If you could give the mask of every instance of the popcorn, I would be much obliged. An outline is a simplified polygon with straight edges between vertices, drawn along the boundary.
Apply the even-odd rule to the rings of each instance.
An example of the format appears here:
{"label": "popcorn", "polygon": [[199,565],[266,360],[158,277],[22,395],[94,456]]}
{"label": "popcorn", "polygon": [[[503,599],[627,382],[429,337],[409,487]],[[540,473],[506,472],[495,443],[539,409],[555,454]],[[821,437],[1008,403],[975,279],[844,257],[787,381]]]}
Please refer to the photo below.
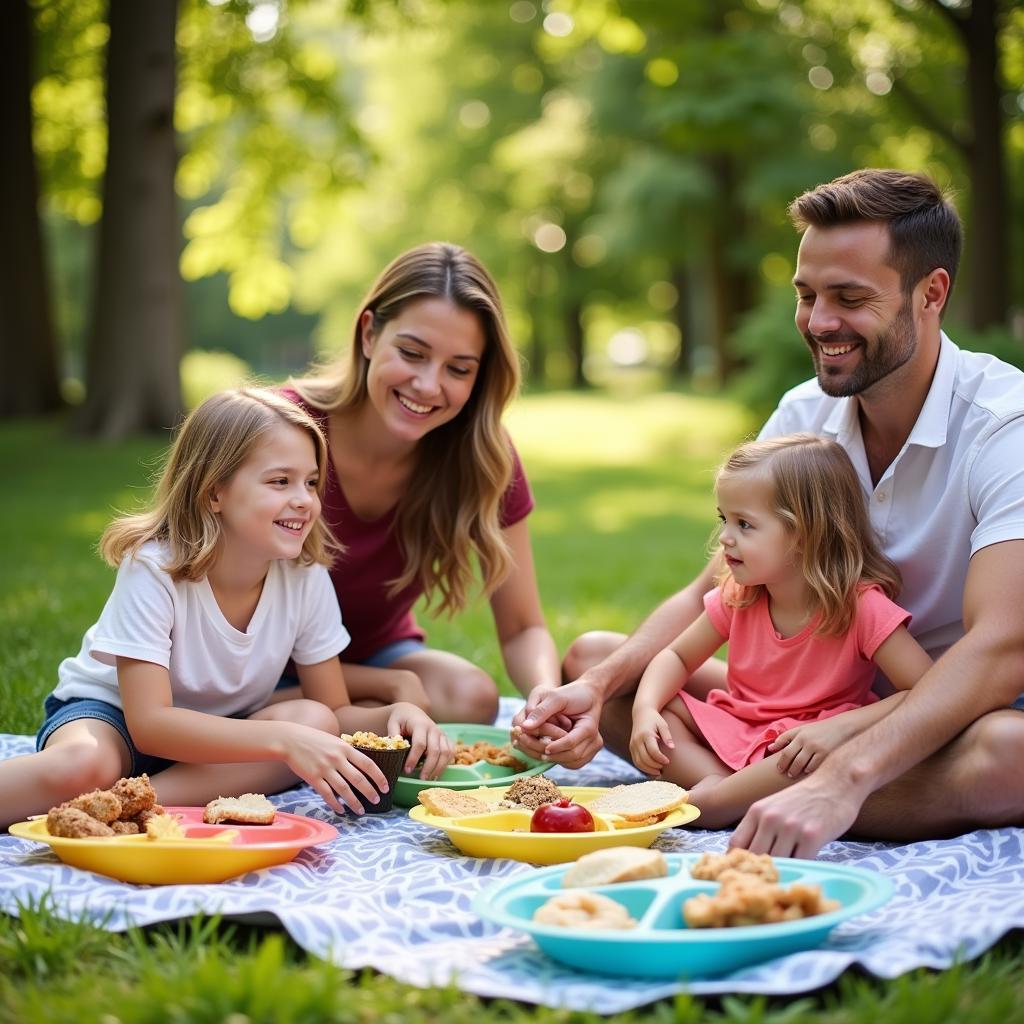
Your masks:
{"label": "popcorn", "polygon": [[364,731],[358,731],[352,734],[342,734],[340,738],[344,741],[356,747],[367,749],[390,750],[405,749],[410,746],[409,740],[400,735],[382,737],[372,732]]}

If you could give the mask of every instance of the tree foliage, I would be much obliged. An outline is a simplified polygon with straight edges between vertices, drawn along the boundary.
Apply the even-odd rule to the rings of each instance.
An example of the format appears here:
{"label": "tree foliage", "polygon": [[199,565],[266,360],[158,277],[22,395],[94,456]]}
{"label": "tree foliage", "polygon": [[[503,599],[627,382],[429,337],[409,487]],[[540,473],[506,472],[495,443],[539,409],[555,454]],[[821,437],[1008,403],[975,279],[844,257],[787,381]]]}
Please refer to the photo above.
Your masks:
{"label": "tree foliage", "polygon": [[[515,0],[489,5],[463,0],[400,0],[375,5],[342,0],[181,0],[174,41],[178,82],[173,116],[180,153],[174,185],[183,213],[173,241],[185,282],[223,276],[233,312],[246,319],[294,308],[320,316],[320,343],[333,349],[346,334],[357,300],[381,265],[406,246],[431,238],[448,238],[474,249],[499,277],[533,380],[581,384],[598,372],[605,347],[625,329],[646,341],[648,358],[681,374],[723,380],[760,358],[755,325],[778,322],[796,243],[784,209],[796,192],[857,166],[890,165],[926,170],[956,191],[968,222],[967,271],[950,315],[977,326],[1005,324],[1024,300],[1024,15],[1012,0],[594,0]],[[89,224],[112,215],[117,196],[100,199],[108,148],[102,78],[110,31],[104,0],[33,0],[39,73],[33,93],[35,144],[49,215]],[[245,350],[242,325],[233,350]]]}

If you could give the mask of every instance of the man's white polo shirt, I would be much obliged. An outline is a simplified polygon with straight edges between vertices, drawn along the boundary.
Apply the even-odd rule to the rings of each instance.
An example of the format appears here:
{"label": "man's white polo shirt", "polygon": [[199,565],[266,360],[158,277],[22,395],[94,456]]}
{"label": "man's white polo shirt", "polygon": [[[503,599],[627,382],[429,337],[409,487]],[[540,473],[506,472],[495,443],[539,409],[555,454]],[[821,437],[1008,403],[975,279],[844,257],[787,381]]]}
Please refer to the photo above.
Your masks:
{"label": "man's white polo shirt", "polygon": [[869,503],[870,518],[884,549],[900,568],[904,584],[898,602],[913,614],[911,632],[934,658],[963,636],[962,601],[969,560],[976,551],[996,543],[1024,538],[1024,372],[989,355],[962,351],[943,333],[937,366],[926,401],[905,445],[876,485],[872,484],[861,433],[856,399],[827,397],[814,379],[788,391],[758,436],[764,438],[805,431],[836,439],[851,455]]}

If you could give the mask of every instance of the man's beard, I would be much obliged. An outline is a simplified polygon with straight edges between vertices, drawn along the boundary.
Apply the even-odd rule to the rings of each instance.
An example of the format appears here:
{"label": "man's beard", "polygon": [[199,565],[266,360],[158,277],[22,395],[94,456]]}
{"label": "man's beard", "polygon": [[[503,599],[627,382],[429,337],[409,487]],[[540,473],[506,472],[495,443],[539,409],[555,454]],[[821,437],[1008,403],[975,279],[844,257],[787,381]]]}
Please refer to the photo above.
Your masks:
{"label": "man's beard", "polygon": [[860,344],[861,357],[857,366],[845,377],[837,367],[833,375],[830,365],[822,363],[818,344],[814,337],[804,331],[804,336],[812,351],[817,379],[822,390],[831,397],[848,397],[860,394],[905,364],[913,356],[917,341],[913,322],[910,298],[906,296],[896,315],[870,347],[862,336],[854,333],[829,338],[827,345]]}

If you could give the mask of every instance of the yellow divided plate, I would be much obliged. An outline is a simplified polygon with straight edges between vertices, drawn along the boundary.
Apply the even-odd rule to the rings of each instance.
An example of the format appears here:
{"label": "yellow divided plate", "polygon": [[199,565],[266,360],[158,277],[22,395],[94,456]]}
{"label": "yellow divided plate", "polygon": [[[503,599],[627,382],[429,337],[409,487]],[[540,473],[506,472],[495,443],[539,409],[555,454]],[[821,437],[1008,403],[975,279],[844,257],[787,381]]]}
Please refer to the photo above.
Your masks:
{"label": "yellow divided plate", "polygon": [[204,807],[167,807],[166,811],[179,819],[187,838],[172,840],[151,840],[145,835],[76,839],[50,836],[44,818],[13,824],[9,830],[12,835],[49,845],[61,860],[72,866],[131,883],[150,885],[216,883],[262,868],[291,861],[303,848],[336,839],[338,832],[332,825],[310,818],[278,811],[272,824],[263,826],[227,824],[211,825],[202,822]]}
{"label": "yellow divided plate", "polygon": [[[687,803],[654,824],[637,827],[617,827],[611,818],[595,817],[596,831],[589,833],[529,833],[531,812],[504,809],[497,806],[508,788],[487,787],[462,793],[476,798],[494,807],[494,813],[454,818],[431,815],[423,805],[412,808],[408,815],[415,821],[443,830],[458,849],[469,856],[492,858],[507,858],[535,864],[557,864],[571,861],[586,853],[599,849],[618,846],[649,847],[658,835],[667,829],[691,822],[699,816],[699,809]],[[584,806],[607,792],[608,788],[559,786],[561,792]]]}

